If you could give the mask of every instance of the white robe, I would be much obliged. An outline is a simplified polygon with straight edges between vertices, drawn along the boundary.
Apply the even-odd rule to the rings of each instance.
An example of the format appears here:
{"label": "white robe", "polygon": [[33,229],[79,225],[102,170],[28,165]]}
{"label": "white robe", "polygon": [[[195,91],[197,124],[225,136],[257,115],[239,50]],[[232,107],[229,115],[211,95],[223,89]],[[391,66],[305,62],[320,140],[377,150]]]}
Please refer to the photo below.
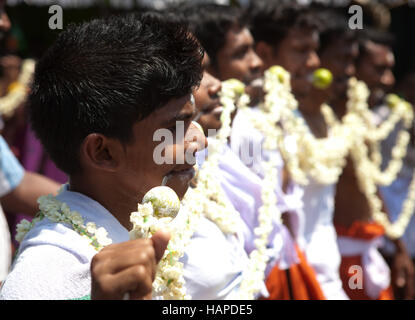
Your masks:
{"label": "white robe", "polygon": [[[91,286],[90,263],[93,257],[97,252],[76,232],[69,226],[59,223],[54,223],[45,218],[34,227],[24,238],[19,249],[19,254],[10,273],[6,279],[0,292],[0,299],[40,299],[45,300],[64,299],[76,299],[90,295]],[[181,260],[184,264],[185,287],[194,299],[226,299],[231,292],[239,287],[242,270],[246,267],[247,256],[243,248],[243,237],[224,236],[216,225],[206,219],[202,218],[197,230],[193,236]],[[82,215],[84,223],[93,222],[99,227],[104,227],[114,244],[130,240],[128,231],[99,203],[82,194],[65,190],[57,198]],[[181,216],[185,208],[182,208],[178,215]]]}
{"label": "white robe", "polygon": [[[280,188],[276,188],[279,199],[284,199],[287,204],[286,209],[291,215],[293,226],[293,232],[297,242],[305,252],[308,261],[315,271],[318,280],[327,299],[348,299],[343,289],[339,273],[339,268],[341,259],[336,240],[336,234],[332,219],[334,212],[334,195],[335,185],[323,186],[313,182],[306,187],[302,187],[295,183],[291,183],[287,194],[283,194]],[[260,146],[264,138],[261,132],[255,129],[243,113],[237,113],[234,121],[231,141],[233,150],[240,150],[250,145],[250,150],[261,150]],[[263,150],[254,154],[249,165],[251,169],[258,174],[262,175],[262,160],[266,160],[271,156],[280,157],[280,172],[284,164],[282,158],[278,151],[270,153]],[[296,148],[286,136],[290,148]],[[253,112],[258,112],[255,107]]]}

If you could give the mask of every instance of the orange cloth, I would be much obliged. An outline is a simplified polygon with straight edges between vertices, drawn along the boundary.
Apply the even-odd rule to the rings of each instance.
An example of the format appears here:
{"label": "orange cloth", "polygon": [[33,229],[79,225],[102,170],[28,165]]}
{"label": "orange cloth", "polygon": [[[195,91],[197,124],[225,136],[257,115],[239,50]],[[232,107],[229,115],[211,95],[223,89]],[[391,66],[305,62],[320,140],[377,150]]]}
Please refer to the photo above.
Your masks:
{"label": "orange cloth", "polygon": [[[350,237],[352,238],[366,240],[371,240],[377,237],[384,235],[384,228],[373,222],[356,221],[348,228],[338,225],[335,226],[338,236]],[[340,267],[340,276],[343,283],[343,288],[351,300],[373,300],[367,296],[363,288],[361,289],[356,288],[352,290],[349,286],[349,280],[354,274],[349,274],[349,271],[352,266],[357,265],[362,267],[362,256],[342,256],[342,259]],[[392,300],[394,299],[392,287],[390,285],[386,290],[381,291],[377,300]]]}
{"label": "orange cloth", "polygon": [[266,285],[270,295],[266,300],[325,300],[325,298],[321,288],[316,278],[315,272],[308,263],[304,255],[296,245],[296,251],[300,260],[299,264],[292,265],[288,270],[289,276],[287,275],[287,271],[279,269],[277,266],[272,269],[266,280]]}
{"label": "orange cloth", "polygon": [[375,222],[371,222],[355,221],[349,228],[339,225],[335,225],[336,231],[338,236],[342,236],[354,238],[356,239],[371,240],[379,236],[383,236],[385,232],[383,227]]}

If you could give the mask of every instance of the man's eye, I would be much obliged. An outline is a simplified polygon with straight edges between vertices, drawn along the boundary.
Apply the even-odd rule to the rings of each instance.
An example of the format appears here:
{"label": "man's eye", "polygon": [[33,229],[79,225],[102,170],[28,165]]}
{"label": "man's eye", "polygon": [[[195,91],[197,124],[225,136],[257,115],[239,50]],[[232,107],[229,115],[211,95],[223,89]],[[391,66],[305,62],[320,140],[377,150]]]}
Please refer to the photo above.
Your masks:
{"label": "man's eye", "polygon": [[175,125],[167,128],[167,129],[173,133],[176,132],[177,128],[176,123]]}
{"label": "man's eye", "polygon": [[243,48],[243,49],[236,51],[234,55],[233,54],[234,58],[239,59],[244,57],[248,51],[248,48]]}

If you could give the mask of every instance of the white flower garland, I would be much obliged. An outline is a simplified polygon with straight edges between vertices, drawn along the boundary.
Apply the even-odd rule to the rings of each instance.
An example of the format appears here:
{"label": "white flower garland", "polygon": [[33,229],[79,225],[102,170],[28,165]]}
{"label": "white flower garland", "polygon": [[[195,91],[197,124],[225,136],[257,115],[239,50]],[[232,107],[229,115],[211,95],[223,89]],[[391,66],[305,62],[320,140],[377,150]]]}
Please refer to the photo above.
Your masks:
{"label": "white flower garland", "polygon": [[[235,103],[240,106],[245,105],[249,102],[249,98],[244,92],[244,87],[242,83],[236,80],[232,79],[222,83],[222,89],[220,93],[220,101],[224,108],[221,114],[221,119],[222,126],[215,136],[210,139],[208,149],[208,156],[201,169],[199,170],[197,180],[197,187],[193,190],[192,195],[196,194],[204,195],[205,199],[202,203],[202,211],[205,216],[219,227],[223,233],[228,234],[236,233],[238,229],[238,224],[239,214],[229,202],[225,195],[218,179],[219,174],[219,162],[224,146],[226,145],[231,132],[231,116],[236,108]],[[193,199],[189,198],[190,194],[186,194],[184,200],[189,203],[194,208]]]}
{"label": "white flower garland", "polygon": [[[261,192],[262,205],[259,209],[259,214],[258,219],[259,225],[254,229],[254,233],[257,237],[254,242],[256,247],[249,255],[250,262],[247,269],[243,272],[241,285],[239,291],[235,293],[233,299],[249,300],[254,299],[255,295],[260,289],[265,277],[265,271],[269,258],[267,251],[268,238],[273,228],[273,222],[275,215],[280,222],[281,220],[281,213],[277,206],[277,197],[275,191],[278,181],[278,174],[277,169],[278,161],[277,157],[272,157],[267,161],[262,163],[264,170],[264,177]],[[287,73],[282,68],[278,67],[268,70],[265,74],[264,91],[265,89],[265,103],[260,106],[260,113],[254,113],[245,105],[239,107],[241,112],[245,112],[254,127],[262,133],[264,137],[263,146],[267,151],[275,151],[278,147],[278,140],[282,133],[276,125],[280,118],[280,109],[276,108],[274,103],[287,103],[287,97],[289,78],[286,77]]]}
{"label": "white flower garland", "polygon": [[[331,184],[336,183],[346,163],[345,159],[351,146],[351,138],[355,129],[354,123],[351,114],[347,115],[342,123],[335,121],[335,117],[330,107],[326,104],[321,105],[321,111],[326,121],[330,121],[331,123],[329,136],[325,138],[315,138],[304,119],[298,116],[298,104],[291,92],[291,88],[289,82],[289,72],[285,77],[288,79],[286,84],[287,92],[286,96],[287,103],[281,104],[276,100],[270,102],[274,109],[278,108],[281,109],[281,119],[280,124],[284,131],[284,135],[290,138],[286,142],[282,137],[279,143],[280,151],[286,163],[287,168],[293,180],[302,185],[307,185],[309,182],[309,177],[322,184]],[[286,143],[294,143],[297,149],[293,152],[288,151]]]}
{"label": "white flower garland", "polygon": [[28,90],[29,85],[35,68],[35,64],[34,60],[27,59],[22,62],[22,69],[17,81],[13,83],[9,86],[9,90],[6,96],[0,98],[0,114],[3,115],[8,116],[12,115],[16,108],[20,106],[25,100],[29,91]]}
{"label": "white flower garland", "polygon": [[[382,211],[382,202],[377,195],[377,184],[390,184],[396,177],[402,166],[402,158],[405,157],[407,145],[409,141],[409,134],[403,129],[398,134],[398,139],[396,144],[392,150],[392,158],[385,171],[380,171],[380,166],[382,162],[382,158],[379,150],[381,141],[376,139],[383,139],[387,137],[396,123],[402,119],[404,122],[404,127],[408,128],[412,122],[413,115],[412,110],[405,101],[394,99],[393,108],[391,114],[388,119],[377,128],[373,125],[373,115],[368,108],[367,101],[369,95],[369,91],[364,83],[352,78],[349,83],[349,103],[348,107],[356,112],[360,116],[356,120],[360,127],[353,140],[353,145],[350,152],[354,163],[360,189],[365,195],[368,201],[370,207],[373,220],[384,228],[387,236],[393,239],[401,238],[413,214],[415,206],[415,171],[410,185],[408,195],[403,204],[402,210],[398,218],[395,223],[391,223],[387,214]],[[372,156],[370,155],[369,148],[370,146],[372,150]],[[369,142],[369,147],[365,142]]]}
{"label": "white flower garland", "polygon": [[[165,300],[187,300],[192,298],[186,292],[184,287],[185,281],[183,275],[183,263],[179,261],[184,254],[185,248],[189,241],[195,229],[192,223],[193,217],[184,210],[181,213],[185,215],[183,223],[174,225],[172,222],[180,208],[180,202],[174,191],[167,187],[164,186],[151,189],[143,199],[143,204],[138,204],[137,211],[132,213],[130,217],[133,227],[130,233],[130,239],[150,238],[160,228],[171,230],[171,238],[164,254],[157,267],[155,279],[153,282],[153,297],[159,297]],[[160,210],[163,206],[165,210]]]}
{"label": "white flower garland", "polygon": [[[191,298],[186,294],[184,287],[183,270],[183,264],[178,261],[183,255],[184,249],[196,227],[191,222],[191,216],[187,215],[184,221],[183,225],[177,225],[172,231],[172,235],[167,248],[163,256],[158,265],[155,279],[153,283],[153,297],[161,297],[165,299],[187,299]],[[38,201],[40,211],[36,217],[30,222],[24,219],[17,225],[17,231],[16,240],[21,242],[26,234],[37,223],[46,217],[53,222],[68,224],[88,242],[88,245],[92,245],[96,251],[100,251],[104,247],[112,243],[112,240],[107,237],[108,234],[104,227],[97,228],[94,222],[90,222],[85,225],[82,217],[77,211],[71,211],[68,205],[58,200],[52,195],[39,197]],[[173,190],[167,187],[157,187],[150,190],[143,199],[143,201],[150,201],[143,204],[138,204],[138,211],[131,214],[130,219],[133,224],[133,228],[130,232],[130,239],[144,238],[148,238],[160,228],[169,228],[172,220],[177,213],[180,203]],[[166,188],[170,190],[160,189],[158,188]],[[150,200],[146,200],[151,194]],[[171,195],[174,193],[175,197]]]}
{"label": "white flower garland", "polygon": [[[231,115],[237,104],[240,109],[245,109],[249,102],[249,98],[244,92],[244,85],[239,81],[232,79],[222,83],[222,89],[220,94],[221,102],[224,107],[221,117],[222,126],[218,133],[209,143],[209,148],[208,157],[199,171],[197,179],[197,186],[187,192],[183,200],[183,204],[189,208],[193,212],[200,210],[210,220],[217,224],[224,234],[236,233],[239,227],[239,214],[228,201],[218,179],[219,173],[219,160],[223,149],[227,142],[231,132]],[[252,251],[249,257],[248,268],[244,271],[241,284],[239,289],[233,297],[235,299],[253,299],[255,295],[261,288],[261,284],[264,279],[266,266],[268,259],[266,252],[266,248],[268,237],[272,229],[272,216],[268,213],[277,214],[277,210],[272,211],[267,209],[265,205],[260,209],[259,221],[259,225],[254,231],[258,238],[255,240],[256,250]],[[267,204],[270,197],[275,204],[276,197],[273,191],[277,182],[277,174],[275,170],[270,170],[266,167],[267,174],[276,180],[270,181],[271,185],[269,188],[269,183],[263,183],[267,186],[264,190],[272,190],[269,192],[264,192],[263,197],[264,202]]]}
{"label": "white flower garland", "polygon": [[40,221],[46,217],[51,221],[57,223],[64,223],[69,225],[86,240],[94,247],[96,251],[100,251],[104,247],[112,243],[112,240],[107,237],[108,234],[104,227],[97,228],[94,222],[90,222],[85,225],[82,217],[77,211],[71,211],[68,205],[58,200],[53,195],[46,195],[48,196],[43,196],[38,199],[39,207],[40,211],[34,219],[30,222],[24,218],[17,226],[17,233],[15,239],[19,242],[21,242],[26,234]]}

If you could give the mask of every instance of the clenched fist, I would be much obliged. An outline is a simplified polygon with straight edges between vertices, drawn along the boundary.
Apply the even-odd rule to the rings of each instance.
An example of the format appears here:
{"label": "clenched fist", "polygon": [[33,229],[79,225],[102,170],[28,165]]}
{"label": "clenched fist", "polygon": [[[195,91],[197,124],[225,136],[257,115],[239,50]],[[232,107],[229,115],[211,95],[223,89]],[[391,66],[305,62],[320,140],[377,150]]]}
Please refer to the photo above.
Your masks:
{"label": "clenched fist", "polygon": [[160,230],[155,233],[151,239],[140,239],[107,246],[94,256],[91,263],[91,277],[92,281],[91,292],[91,299],[123,299],[127,293],[130,299],[151,299],[152,286],[155,276],[157,264],[162,257],[169,241],[170,237],[169,233]]}

